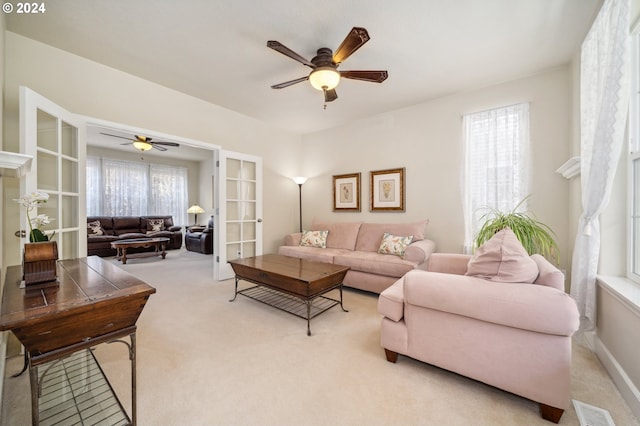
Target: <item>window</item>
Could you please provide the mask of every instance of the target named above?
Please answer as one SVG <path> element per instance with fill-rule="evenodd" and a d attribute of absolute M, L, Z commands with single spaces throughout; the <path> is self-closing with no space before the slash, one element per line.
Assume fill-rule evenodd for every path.
<path fill-rule="evenodd" d="M 93 157 L 87 157 L 87 216 L 132 216 L 155 215 L 172 215 L 175 224 L 187 224 L 188 191 L 187 168 L 165 165 L 140 163 L 109 159 L 101 159 Z"/>
<path fill-rule="evenodd" d="M 473 250 L 475 236 L 480 228 L 482 216 L 492 209 L 503 211 L 512 211 L 528 194 L 527 167 L 527 155 L 529 143 L 529 103 L 524 103 L 465 115 L 463 119 L 465 151 L 464 204 L 465 226 L 465 239 L 464 246 L 465 252 L 469 253 Z M 523 211 L 527 208 L 523 203 L 518 209 Z"/>
<path fill-rule="evenodd" d="M 628 168 L 629 180 L 628 186 L 629 232 L 628 250 L 629 254 L 628 267 L 628 274 L 629 278 L 640 283 L 640 122 L 640 31 L 636 31 L 633 36 L 632 41 L 632 69 L 630 107 L 629 124 L 629 143 Z"/>

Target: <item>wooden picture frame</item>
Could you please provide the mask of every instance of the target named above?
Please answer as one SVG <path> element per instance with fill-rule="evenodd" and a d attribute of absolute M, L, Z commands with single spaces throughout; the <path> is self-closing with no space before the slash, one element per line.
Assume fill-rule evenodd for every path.
<path fill-rule="evenodd" d="M 350 174 L 333 175 L 333 211 L 361 212 L 360 196 L 361 190 L 361 173 L 354 173 Z"/>
<path fill-rule="evenodd" d="M 392 169 L 375 171 L 370 171 L 370 211 L 405 211 L 405 168 Z"/>

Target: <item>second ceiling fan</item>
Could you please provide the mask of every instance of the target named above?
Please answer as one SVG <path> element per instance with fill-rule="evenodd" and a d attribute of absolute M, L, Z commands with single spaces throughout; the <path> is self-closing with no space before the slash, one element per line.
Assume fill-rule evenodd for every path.
<path fill-rule="evenodd" d="M 361 27 L 354 27 L 349 33 L 334 53 L 328 48 L 324 47 L 317 50 L 317 55 L 309 61 L 277 41 L 272 40 L 267 42 L 268 47 L 313 69 L 308 76 L 270 86 L 274 89 L 280 89 L 308 80 L 314 88 L 324 91 L 325 102 L 331 102 L 338 98 L 335 88 L 342 78 L 381 83 L 388 77 L 388 71 L 338 71 L 337 67 L 370 39 L 367 30 Z"/>
<path fill-rule="evenodd" d="M 167 148 L 164 146 L 177 147 L 181 146 L 177 142 L 155 141 L 150 137 L 139 135 L 133 135 L 134 138 L 101 132 L 99 133 L 106 136 L 108 136 L 127 140 L 130 142 L 122 143 L 122 145 L 128 145 L 132 144 L 135 148 L 143 152 L 154 148 L 160 151 L 167 151 Z"/>

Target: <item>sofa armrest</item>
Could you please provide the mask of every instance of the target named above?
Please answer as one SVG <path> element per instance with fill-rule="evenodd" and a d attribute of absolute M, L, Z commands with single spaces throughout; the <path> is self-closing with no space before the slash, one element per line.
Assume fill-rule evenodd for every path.
<path fill-rule="evenodd" d="M 467 265 L 472 255 L 449 253 L 433 253 L 429 258 L 427 270 L 433 272 L 437 272 L 460 275 L 464 275 L 467 270 Z"/>
<path fill-rule="evenodd" d="M 431 254 L 435 251 L 436 245 L 434 241 L 426 239 L 410 243 L 412 244 L 407 245 L 403 259 L 416 263 L 419 269 L 426 269 L 427 262 Z"/>
<path fill-rule="evenodd" d="M 284 245 L 287 246 L 299 246 L 300 244 L 302 233 L 298 232 L 299 233 L 294 233 L 286 235 L 285 234 L 284 241 Z"/>
<path fill-rule="evenodd" d="M 574 300 L 567 294 L 554 288 L 534 284 L 494 282 L 474 277 L 417 270 L 413 270 L 404 275 L 404 304 L 417 306 L 450 313 L 510 327 L 553 335 L 570 336 L 579 328 L 579 314 Z"/>
<path fill-rule="evenodd" d="M 377 309 L 380 314 L 396 322 L 400 321 L 403 317 L 404 313 L 404 278 L 401 278 L 393 284 L 381 292 L 378 299 Z"/>
<path fill-rule="evenodd" d="M 535 284 L 543 285 L 555 288 L 561 291 L 565 292 L 565 278 L 564 274 L 540 254 L 535 254 L 530 257 L 536 262 L 539 272 Z"/>
<path fill-rule="evenodd" d="M 167 228 L 167 230 L 172 232 L 181 231 L 183 227 L 175 225 Z"/>

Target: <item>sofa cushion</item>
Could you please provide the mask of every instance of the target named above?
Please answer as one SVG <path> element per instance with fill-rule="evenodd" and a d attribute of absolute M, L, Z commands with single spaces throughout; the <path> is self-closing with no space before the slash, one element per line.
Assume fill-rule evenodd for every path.
<path fill-rule="evenodd" d="M 378 254 L 389 254 L 398 256 L 403 257 L 405 253 L 407 247 L 411 242 L 414 236 L 398 236 L 387 233 L 384 233 L 382 241 L 378 250 Z"/>
<path fill-rule="evenodd" d="M 161 231 L 165 229 L 165 226 L 164 219 L 149 219 L 148 221 L 147 219 L 146 233 L 149 234 L 155 233 Z"/>
<path fill-rule="evenodd" d="M 401 277 L 406 273 L 416 267 L 415 263 L 410 261 L 405 260 L 397 256 L 392 256 L 369 252 L 364 252 L 354 251 L 334 256 L 333 262 L 338 265 L 349 266 L 351 270 L 392 277 Z"/>
<path fill-rule="evenodd" d="M 114 235 L 113 228 L 113 217 L 109 216 L 87 216 L 87 223 L 92 222 L 99 221 L 105 235 Z"/>
<path fill-rule="evenodd" d="M 311 230 L 328 230 L 327 243 L 326 247 L 330 248 L 350 250 L 354 250 L 362 222 L 348 222 L 326 223 L 321 222 L 314 219 L 311 226 Z"/>
<path fill-rule="evenodd" d="M 299 246 L 308 247 L 327 248 L 327 236 L 329 232 L 328 230 L 317 230 L 311 231 L 303 230 Z"/>
<path fill-rule="evenodd" d="M 328 263 L 333 263 L 334 257 L 348 252 L 350 251 L 341 249 L 321 248 L 298 246 L 280 246 L 278 252 L 281 255 L 299 258 L 307 260 Z"/>
<path fill-rule="evenodd" d="M 427 220 L 417 222 L 401 224 L 364 223 L 360 227 L 355 247 L 355 251 L 364 251 L 377 253 L 385 233 L 403 236 L 413 236 L 413 241 L 419 241 L 425 239 L 425 228 L 429 221 Z"/>
<path fill-rule="evenodd" d="M 104 235 L 105 233 L 100 221 L 99 220 L 95 220 L 87 223 L 87 234 L 90 235 Z"/>
<path fill-rule="evenodd" d="M 147 234 L 139 232 L 126 232 L 128 233 L 119 234 L 118 236 L 120 240 L 130 239 L 134 239 L 149 238 Z"/>
<path fill-rule="evenodd" d="M 473 257 L 469 260 L 466 275 L 473 276 L 493 281 L 517 283 L 533 283 L 536 279 L 538 275 L 538 268 L 536 263 L 529 255 L 511 229 L 505 228 L 497 233 L 480 247 L 476 251 Z"/>
<path fill-rule="evenodd" d="M 141 229 L 141 221 L 140 217 L 122 216 L 117 216 L 113 218 L 113 229 L 115 235 L 120 235 L 134 232 L 137 233 L 146 232 L 146 226 L 142 232 Z"/>

